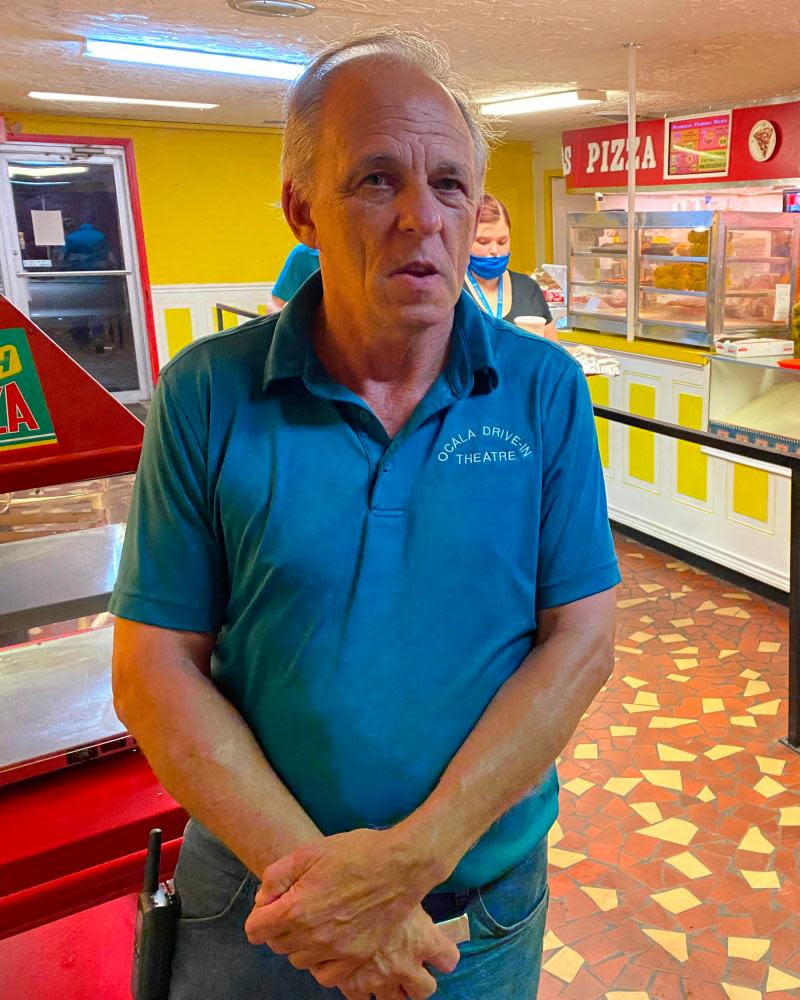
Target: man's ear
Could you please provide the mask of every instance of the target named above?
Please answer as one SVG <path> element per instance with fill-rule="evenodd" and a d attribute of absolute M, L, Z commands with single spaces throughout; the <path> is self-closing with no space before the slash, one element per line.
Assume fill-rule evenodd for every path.
<path fill-rule="evenodd" d="M 291 181 L 285 181 L 282 187 L 282 208 L 287 222 L 298 241 L 312 248 L 318 248 L 316 227 L 313 222 L 310 203 L 292 185 Z"/>

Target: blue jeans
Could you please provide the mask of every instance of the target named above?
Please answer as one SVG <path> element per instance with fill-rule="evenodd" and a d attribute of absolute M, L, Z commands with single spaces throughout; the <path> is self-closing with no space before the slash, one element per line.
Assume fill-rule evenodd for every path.
<path fill-rule="evenodd" d="M 321 988 L 308 972 L 295 970 L 286 957 L 273 954 L 267 947 L 249 945 L 242 927 L 253 905 L 259 882 L 219 840 L 192 820 L 187 826 L 174 880 L 183 902 L 173 966 L 170 1000 L 332 1000 L 343 1000 L 340 990 Z M 542 842 L 531 857 L 503 877 L 473 894 L 466 908 L 472 940 L 459 946 L 462 958 L 453 974 L 437 974 L 437 1000 L 536 1000 L 548 898 L 546 840 Z"/>

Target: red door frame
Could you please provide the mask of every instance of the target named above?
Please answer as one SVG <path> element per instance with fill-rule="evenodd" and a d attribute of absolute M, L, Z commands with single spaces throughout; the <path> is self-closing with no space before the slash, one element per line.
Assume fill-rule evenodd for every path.
<path fill-rule="evenodd" d="M 91 136 L 47 135 L 18 133 L 5 136 L 8 143 L 28 143 L 61 144 L 84 146 L 96 146 L 100 145 L 121 148 L 124 154 L 127 178 L 129 189 L 136 251 L 141 279 L 147 340 L 149 349 L 152 381 L 154 387 L 159 373 L 158 353 L 150 281 L 145 246 L 145 241 L 133 140 L 129 138 L 106 138 Z"/>

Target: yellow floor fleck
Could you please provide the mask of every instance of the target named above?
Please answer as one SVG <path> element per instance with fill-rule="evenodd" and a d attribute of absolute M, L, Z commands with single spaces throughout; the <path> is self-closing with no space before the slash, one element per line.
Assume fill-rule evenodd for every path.
<path fill-rule="evenodd" d="M 745 835 L 739 845 L 738 849 L 760 854 L 771 854 L 775 849 L 774 845 L 767 840 L 758 827 L 752 826 Z"/>
<path fill-rule="evenodd" d="M 752 889 L 778 889 L 782 886 L 777 872 L 773 871 L 769 871 L 763 872 L 740 869 L 740 872 Z"/>
<path fill-rule="evenodd" d="M 786 790 L 784 786 L 769 776 L 765 776 L 755 785 L 754 790 L 765 798 L 771 798 L 782 793 Z"/>
<path fill-rule="evenodd" d="M 680 770 L 668 769 L 657 769 L 655 770 L 642 770 L 642 773 L 646 780 L 655 786 L 676 791 L 683 791 L 682 776 Z"/>
<path fill-rule="evenodd" d="M 638 778 L 610 778 L 602 788 L 607 791 L 624 797 L 638 785 L 644 779 Z"/>
<path fill-rule="evenodd" d="M 740 958 L 752 961 L 758 961 L 763 958 L 769 949 L 771 940 L 762 938 L 740 937 L 728 937 L 728 956 L 731 958 Z"/>
<path fill-rule="evenodd" d="M 744 748 L 740 746 L 720 744 L 705 752 L 706 757 L 713 761 L 720 760 L 736 754 L 743 751 Z"/>
<path fill-rule="evenodd" d="M 639 829 L 638 833 L 658 839 L 683 846 L 688 846 L 696 834 L 698 829 L 696 825 L 686 820 L 675 818 L 671 818 L 645 828 Z"/>
<path fill-rule="evenodd" d="M 550 847 L 548 853 L 549 863 L 560 869 L 566 869 L 586 859 L 587 855 L 554 847 Z"/>
<path fill-rule="evenodd" d="M 630 714 L 634 714 L 654 711 L 658 706 L 647 705 L 638 703 L 623 703 L 623 708 Z"/>
<path fill-rule="evenodd" d="M 659 758 L 662 762 L 694 761 L 698 758 L 696 754 L 662 743 L 657 743 L 657 750 Z"/>
<path fill-rule="evenodd" d="M 770 775 L 778 776 L 782 775 L 785 767 L 786 761 L 775 758 L 760 756 L 756 755 L 756 760 L 762 773 Z"/>
<path fill-rule="evenodd" d="M 622 678 L 622 682 L 632 688 L 637 689 L 646 686 L 648 682 L 631 675 L 627 675 Z"/>
<path fill-rule="evenodd" d="M 611 735 L 615 737 L 635 736 L 638 731 L 636 727 L 626 726 L 612 725 L 609 730 Z"/>
<path fill-rule="evenodd" d="M 679 888 L 673 890 L 652 894 L 651 898 L 673 915 L 679 914 L 700 905 L 701 901 L 689 890 L 685 888 Z"/>
<path fill-rule="evenodd" d="M 663 817 L 659 807 L 656 803 L 652 802 L 632 803 L 631 808 L 649 824 L 661 823 Z"/>
<path fill-rule="evenodd" d="M 688 959 L 688 950 L 686 933 L 674 932 L 646 928 L 642 928 L 645 934 L 667 951 L 672 957 L 681 962 L 686 962 Z"/>
<path fill-rule="evenodd" d="M 594 787 L 593 783 L 582 778 L 576 778 L 571 781 L 563 785 L 562 787 L 573 794 L 577 797 L 581 796 L 591 788 Z"/>
<path fill-rule="evenodd" d="M 746 987 L 734 985 L 722 982 L 722 986 L 729 1000 L 762 1000 L 762 994 L 757 990 Z"/>
<path fill-rule="evenodd" d="M 618 894 L 616 890 L 599 887 L 585 886 L 581 886 L 582 891 L 592 899 L 601 911 L 606 912 L 616 908 L 619 904 Z"/>
<path fill-rule="evenodd" d="M 776 716 L 779 710 L 781 702 L 779 698 L 771 701 L 752 706 L 747 709 L 748 713 L 755 715 Z"/>
<path fill-rule="evenodd" d="M 668 717 L 654 716 L 650 721 L 649 728 L 654 729 L 675 729 L 687 725 L 695 723 L 697 719 L 691 719 L 672 717 Z"/>
<path fill-rule="evenodd" d="M 565 946 L 553 955 L 542 967 L 552 975 L 567 983 L 571 983 L 584 963 L 584 959 L 573 949 Z"/>
<path fill-rule="evenodd" d="M 673 867 L 686 877 L 693 880 L 706 877 L 712 874 L 711 870 L 706 867 L 702 862 L 689 852 L 685 852 L 666 859 L 666 863 Z"/>
<path fill-rule="evenodd" d="M 769 969 L 766 988 L 766 993 L 790 990 L 800 986 L 800 979 L 794 976 L 770 966 Z"/>
<path fill-rule="evenodd" d="M 574 751 L 574 759 L 585 760 L 598 760 L 598 747 L 596 743 L 584 743 L 582 744 L 577 744 Z"/>
<path fill-rule="evenodd" d="M 779 826 L 800 826 L 800 806 L 783 807 L 780 810 Z"/>
<path fill-rule="evenodd" d="M 546 951 L 552 950 L 563 946 L 563 943 L 553 931 L 548 930 L 543 939 L 543 950 Z"/>

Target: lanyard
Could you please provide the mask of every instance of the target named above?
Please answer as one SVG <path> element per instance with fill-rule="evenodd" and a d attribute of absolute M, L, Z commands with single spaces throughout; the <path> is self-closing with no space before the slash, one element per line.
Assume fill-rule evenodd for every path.
<path fill-rule="evenodd" d="M 468 270 L 465 274 L 478 298 L 480 303 L 487 313 L 491 314 L 492 312 L 484 292 Z M 504 274 L 499 277 L 498 294 L 496 313 L 496 318 L 501 319 L 503 314 L 503 304 Z"/>

